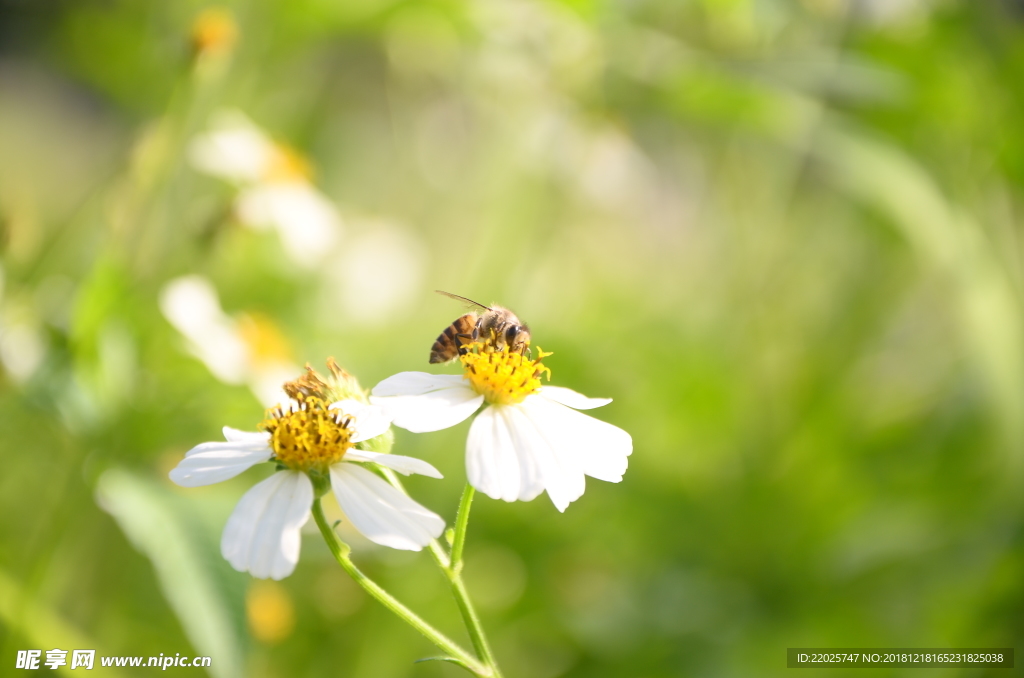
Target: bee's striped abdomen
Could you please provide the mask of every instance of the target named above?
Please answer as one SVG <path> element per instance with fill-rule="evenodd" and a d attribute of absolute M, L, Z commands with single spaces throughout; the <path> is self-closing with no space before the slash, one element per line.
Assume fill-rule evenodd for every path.
<path fill-rule="evenodd" d="M 456 358 L 462 345 L 470 342 L 476 339 L 476 330 L 478 318 L 477 313 L 467 313 L 457 319 L 442 332 L 432 346 L 429 360 L 430 364 L 447 362 Z"/>

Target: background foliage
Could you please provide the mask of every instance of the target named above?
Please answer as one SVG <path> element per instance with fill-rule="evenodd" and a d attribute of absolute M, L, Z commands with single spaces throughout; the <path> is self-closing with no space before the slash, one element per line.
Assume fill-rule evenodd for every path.
<path fill-rule="evenodd" d="M 468 575 L 508 676 L 767 676 L 784 674 L 786 646 L 1023 646 L 1024 347 L 1021 218 L 1024 201 L 1024 16 L 1020 3 L 893 0 L 504 0 L 235 2 L 238 39 L 230 51 L 204 64 L 188 41 L 201 2 L 0 2 L 0 450 L 0 661 L 9 667 L 18 648 L 95 648 L 104 655 L 210 654 L 215 677 L 341 675 L 373 678 L 459 675 L 449 664 L 412 662 L 435 651 L 346 581 L 315 534 L 307 537 L 296 573 L 277 585 L 232 572 L 216 551 L 225 516 L 258 471 L 224 485 L 189 491 L 172 486 L 165 474 L 191 445 L 218 437 L 221 424 L 252 429 L 263 407 L 244 383 L 222 383 L 194 355 L 160 310 L 160 290 L 179 275 L 206 275 L 255 357 L 320 366 L 332 354 L 368 386 L 396 371 L 425 368 L 428 345 L 460 310 L 433 288 L 509 305 L 530 323 L 559 384 L 616 401 L 598 414 L 632 433 L 636 448 L 622 485 L 590 481 L 587 493 L 560 516 L 544 496 L 526 505 L 478 500 L 468 546 Z M 344 236 L 320 265 L 309 267 L 285 257 L 276 233 L 243 228 L 231 208 L 232 188 L 196 172 L 186 160 L 187 143 L 224 107 L 236 109 L 311 159 L 317 185 L 341 210 Z M 412 606 L 454 633 L 458 614 L 429 559 L 356 543 L 358 561 Z M 465 425 L 430 435 L 397 434 L 398 452 L 429 459 L 448 480 L 409 480 L 414 495 L 452 521 L 463 476 Z"/>

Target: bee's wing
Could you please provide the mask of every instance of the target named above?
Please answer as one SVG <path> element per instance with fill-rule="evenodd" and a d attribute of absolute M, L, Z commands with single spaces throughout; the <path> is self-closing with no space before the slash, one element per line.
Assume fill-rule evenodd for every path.
<path fill-rule="evenodd" d="M 435 292 L 453 299 L 490 311 L 492 310 L 490 307 L 461 296 L 439 290 L 435 290 Z"/>

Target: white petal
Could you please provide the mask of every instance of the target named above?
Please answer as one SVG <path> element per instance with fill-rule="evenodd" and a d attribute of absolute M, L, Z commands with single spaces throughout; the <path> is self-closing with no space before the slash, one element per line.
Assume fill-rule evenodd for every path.
<path fill-rule="evenodd" d="M 213 442 L 200 444 L 187 452 L 185 458 L 168 474 L 171 480 L 182 487 L 198 487 L 223 481 L 240 474 L 254 465 L 269 460 L 273 453 L 265 439 L 251 442 Z"/>
<path fill-rule="evenodd" d="M 444 529 L 444 522 L 441 517 L 417 503 L 373 473 L 354 464 L 342 462 L 332 466 L 330 471 L 332 487 L 339 504 L 355 528 L 373 542 L 396 549 L 418 551 L 432 539 L 440 536 Z"/>
<path fill-rule="evenodd" d="M 559 511 L 564 511 L 571 502 L 579 498 L 585 490 L 584 472 L 576 448 L 561 437 L 562 430 L 557 421 L 551 422 L 542 417 L 534 417 L 530 409 L 525 406 L 530 397 L 524 403 L 505 407 L 503 413 L 516 450 L 521 455 L 528 455 L 536 466 L 540 479 L 551 500 Z M 551 406 L 575 412 L 562 406 L 552 404 Z"/>
<path fill-rule="evenodd" d="M 556 447 L 558 454 L 574 456 L 585 474 L 598 479 L 613 482 L 620 482 L 628 464 L 627 457 L 632 453 L 632 438 L 627 432 L 617 427 L 536 395 L 531 395 L 520 405 L 541 432 Z"/>
<path fill-rule="evenodd" d="M 199 135 L 189 144 L 188 154 L 192 165 L 200 171 L 232 181 L 241 182 L 256 181 L 265 171 L 273 151 L 272 144 L 262 132 L 242 114 L 236 111 L 224 111 L 219 113 L 211 126 L 211 131 Z"/>
<path fill-rule="evenodd" d="M 394 425 L 416 433 L 441 430 L 458 424 L 473 414 L 483 402 L 483 396 L 477 394 L 460 375 L 435 375 L 419 372 L 402 372 L 386 379 L 373 388 L 371 402 L 381 407 L 393 420 Z"/>
<path fill-rule="evenodd" d="M 440 479 L 444 477 L 437 469 L 427 462 L 416 458 L 399 455 L 379 453 L 363 450 L 351 449 L 345 454 L 344 461 L 349 462 L 372 462 L 389 468 L 406 475 L 414 473 Z"/>
<path fill-rule="evenodd" d="M 337 209 L 329 199 L 307 183 L 291 182 L 281 187 L 275 200 L 278 212 L 275 222 L 284 247 L 298 264 L 311 260 L 319 263 L 332 251 L 342 231 L 342 221 Z"/>
<path fill-rule="evenodd" d="M 258 229 L 272 226 L 276 228 L 284 248 L 294 262 L 307 268 L 315 267 L 331 252 L 341 233 L 341 219 L 332 203 L 308 184 L 301 182 L 263 183 L 243 190 L 238 196 L 236 207 L 240 222 Z"/>
<path fill-rule="evenodd" d="M 439 375 L 422 372 L 401 372 L 385 379 L 376 385 L 372 390 L 372 396 L 403 396 L 420 395 L 442 389 L 450 388 L 461 385 L 469 389 L 468 382 L 460 375 Z"/>
<path fill-rule="evenodd" d="M 602 406 L 613 401 L 609 398 L 590 398 L 572 390 L 564 387 L 548 386 L 543 386 L 536 392 L 540 395 L 548 399 L 578 410 L 590 409 Z"/>
<path fill-rule="evenodd" d="M 492 498 L 508 501 L 531 500 L 544 490 L 533 454 L 527 449 L 517 449 L 514 444 L 508 417 L 510 408 L 493 406 L 484 409 L 472 424 L 467 442 L 466 462 L 468 479 L 472 485 Z"/>
<path fill-rule="evenodd" d="M 305 474 L 294 471 L 281 471 L 254 486 L 242 497 L 226 524 L 221 543 L 222 556 L 237 570 L 250 572 L 254 577 L 280 579 L 292 573 L 298 560 L 301 542 L 300 529 L 310 517 L 313 494 L 312 482 Z"/>
<path fill-rule="evenodd" d="M 217 292 L 212 283 L 203 276 L 190 275 L 174 279 L 166 284 L 161 290 L 159 303 L 162 312 L 168 320 L 187 340 L 190 352 L 201 360 L 216 377 L 225 383 L 238 384 L 243 382 L 250 368 L 249 350 L 238 331 L 236 322 L 222 312 Z"/>
<path fill-rule="evenodd" d="M 230 442 L 259 442 L 269 440 L 270 436 L 269 432 L 263 431 L 252 432 L 235 429 L 231 427 L 226 426 L 222 429 L 226 440 Z"/>
<path fill-rule="evenodd" d="M 332 403 L 328 409 L 336 409 L 353 418 L 352 426 L 354 431 L 351 442 L 356 443 L 371 439 L 380 435 L 387 431 L 391 424 L 391 419 L 380 407 L 349 399 Z"/>
<path fill-rule="evenodd" d="M 356 416 L 366 404 L 354 399 L 344 399 L 346 400 L 335 401 L 329 405 L 329 409 L 335 409 L 346 415 Z"/>
<path fill-rule="evenodd" d="M 222 311 L 216 289 L 208 279 L 199 275 L 187 275 L 169 281 L 160 291 L 159 303 L 161 311 L 171 324 L 189 339 L 201 341 L 211 326 L 224 321 L 227 317 Z"/>

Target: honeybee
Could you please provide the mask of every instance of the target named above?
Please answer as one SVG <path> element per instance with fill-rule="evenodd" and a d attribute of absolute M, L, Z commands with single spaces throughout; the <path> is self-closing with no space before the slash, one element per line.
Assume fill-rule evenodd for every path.
<path fill-rule="evenodd" d="M 490 307 L 458 295 L 436 290 L 438 293 L 482 309 L 483 313 L 469 312 L 459 317 L 444 329 L 432 346 L 429 362 L 433 364 L 449 362 L 465 352 L 463 345 L 479 341 L 492 350 L 502 351 L 507 345 L 510 351 L 524 353 L 527 349 L 530 338 L 529 328 L 511 310 L 495 305 Z"/>

